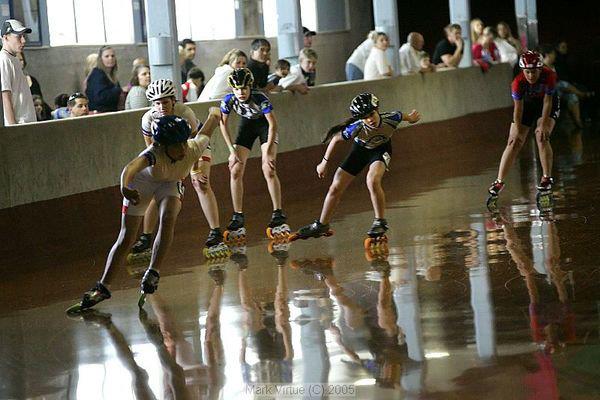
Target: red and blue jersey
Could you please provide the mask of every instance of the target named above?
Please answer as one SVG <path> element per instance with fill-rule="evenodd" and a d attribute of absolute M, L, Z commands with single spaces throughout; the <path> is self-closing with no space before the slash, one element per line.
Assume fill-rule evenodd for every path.
<path fill-rule="evenodd" d="M 543 99 L 545 95 L 554 95 L 557 80 L 557 74 L 549 68 L 544 66 L 541 71 L 539 79 L 531 85 L 526 79 L 523 72 L 518 74 L 513 81 L 511 86 L 512 98 L 516 100 L 535 101 Z"/>

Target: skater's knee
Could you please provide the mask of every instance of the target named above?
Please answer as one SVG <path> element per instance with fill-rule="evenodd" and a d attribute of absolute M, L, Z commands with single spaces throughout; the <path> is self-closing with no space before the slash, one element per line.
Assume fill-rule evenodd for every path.
<path fill-rule="evenodd" d="M 263 174 L 266 179 L 271 179 L 275 177 L 276 176 L 276 172 L 275 168 L 271 166 L 268 162 L 264 162 L 262 165 L 262 170 Z"/>
<path fill-rule="evenodd" d="M 511 148 L 518 149 L 522 146 L 524 142 L 524 138 L 519 135 L 509 137 L 507 145 L 507 147 Z"/>
<path fill-rule="evenodd" d="M 369 176 L 371 175 L 367 176 L 367 186 L 369 191 L 372 192 L 377 191 L 381 189 L 381 179 L 375 176 Z"/>
<path fill-rule="evenodd" d="M 344 189 L 341 184 L 335 182 L 330 186 L 329 191 L 329 195 L 334 196 L 339 196 L 343 193 Z"/>
<path fill-rule="evenodd" d="M 202 194 L 206 194 L 209 192 L 210 188 L 210 184 L 208 180 L 208 178 L 206 181 L 192 180 L 193 185 L 196 191 Z"/>

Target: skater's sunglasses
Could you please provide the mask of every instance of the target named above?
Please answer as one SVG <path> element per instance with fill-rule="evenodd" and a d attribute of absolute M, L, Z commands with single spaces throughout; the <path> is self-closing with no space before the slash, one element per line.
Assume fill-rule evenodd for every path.
<path fill-rule="evenodd" d="M 84 94 L 80 92 L 75 92 L 77 93 L 74 93 L 69 97 L 67 102 L 71 102 L 77 99 L 87 99 L 87 96 Z"/>

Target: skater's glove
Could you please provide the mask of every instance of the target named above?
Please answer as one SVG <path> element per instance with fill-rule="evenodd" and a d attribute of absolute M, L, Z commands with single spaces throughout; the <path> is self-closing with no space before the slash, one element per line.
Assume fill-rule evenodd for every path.
<path fill-rule="evenodd" d="M 138 204 L 140 200 L 140 196 L 138 191 L 134 189 L 130 189 L 127 187 L 123 187 L 122 186 L 121 191 L 124 197 L 130 201 L 135 205 L 137 205 Z"/>

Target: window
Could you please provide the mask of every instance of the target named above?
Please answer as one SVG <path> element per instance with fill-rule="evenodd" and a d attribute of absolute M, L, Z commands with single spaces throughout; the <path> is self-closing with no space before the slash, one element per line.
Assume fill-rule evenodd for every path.
<path fill-rule="evenodd" d="M 264 31 L 266 37 L 276 37 L 278 33 L 277 8 L 276 0 L 263 0 L 263 13 Z M 306 27 L 311 30 L 316 31 L 317 25 L 317 19 L 316 0 L 300 0 L 301 14 L 301 20 L 302 26 Z"/>
<path fill-rule="evenodd" d="M 15 16 L 23 22 L 28 27 L 32 29 L 32 33 L 27 35 L 27 41 L 29 45 L 41 45 L 40 20 L 39 0 L 18 0 L 13 2 L 14 12 L 10 14 Z"/>
<path fill-rule="evenodd" d="M 316 0 L 300 0 L 301 14 L 302 25 L 312 31 L 317 31 L 317 19 Z"/>
<path fill-rule="evenodd" d="M 213 2 L 193 0 L 175 0 L 178 37 L 179 40 L 190 38 L 193 40 L 207 40 L 230 39 L 235 38 L 235 15 L 234 0 L 222 0 Z"/>
<path fill-rule="evenodd" d="M 79 44 L 100 44 L 133 43 L 134 39 L 133 28 L 133 16 L 132 3 L 119 0 L 47 0 L 48 16 L 51 46 L 55 46 Z"/>

